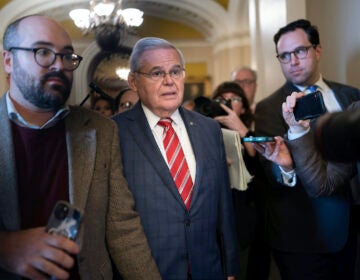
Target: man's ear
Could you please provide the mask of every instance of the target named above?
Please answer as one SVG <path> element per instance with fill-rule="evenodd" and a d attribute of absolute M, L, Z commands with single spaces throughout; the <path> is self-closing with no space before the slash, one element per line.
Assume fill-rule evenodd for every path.
<path fill-rule="evenodd" d="M 316 46 L 315 51 L 317 59 L 319 60 L 322 54 L 322 50 L 323 50 L 321 45 L 320 44 Z"/>
<path fill-rule="evenodd" d="M 128 76 L 128 84 L 131 89 L 136 92 L 137 92 L 137 89 L 135 77 L 135 73 L 131 72 L 130 72 Z"/>
<path fill-rule="evenodd" d="M 12 70 L 12 56 L 11 52 L 7 51 L 8 50 L 3 50 L 2 53 L 3 59 L 3 63 L 4 69 L 7 74 L 10 74 Z"/>

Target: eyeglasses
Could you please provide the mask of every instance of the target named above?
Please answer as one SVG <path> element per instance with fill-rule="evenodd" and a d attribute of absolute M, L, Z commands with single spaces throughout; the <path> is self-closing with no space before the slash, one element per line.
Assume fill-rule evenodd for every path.
<path fill-rule="evenodd" d="M 120 108 L 125 109 L 129 109 L 133 107 L 134 105 L 132 102 L 128 101 L 127 102 L 121 103 L 119 106 Z"/>
<path fill-rule="evenodd" d="M 64 70 L 70 71 L 74 71 L 79 65 L 83 58 L 79 55 L 78 55 L 71 53 L 57 53 L 50 49 L 46 48 L 30 48 L 16 47 L 13 47 L 9 48 L 9 51 L 15 50 L 30 51 L 34 52 L 34 57 L 35 61 L 39 66 L 44 67 L 48 67 L 54 63 L 58 55 L 61 59 L 63 64 Z"/>
<path fill-rule="evenodd" d="M 220 98 L 216 98 L 215 101 L 222 104 L 226 105 L 229 101 L 232 102 L 237 103 L 242 102 L 242 98 L 240 97 L 234 97 L 227 99 L 226 99 L 222 97 L 218 97 Z"/>
<path fill-rule="evenodd" d="M 287 64 L 291 62 L 291 54 L 294 54 L 295 57 L 299 59 L 304 59 L 307 57 L 309 49 L 312 48 L 316 49 L 316 44 L 309 46 L 301 46 L 295 49 L 294 51 L 290 52 L 285 52 L 281 53 L 276 56 L 282 64 Z"/>
<path fill-rule="evenodd" d="M 176 80 L 178 80 L 184 77 L 185 75 L 185 69 L 181 68 L 173 68 L 175 69 L 171 69 L 168 73 L 162 70 L 155 70 L 149 73 L 139 72 L 141 71 L 136 71 L 134 72 L 143 75 L 148 78 L 149 78 L 154 81 L 159 81 L 165 78 L 167 74 L 173 79 Z"/>
<path fill-rule="evenodd" d="M 237 79 L 234 81 L 236 82 L 241 86 L 250 86 L 250 85 L 255 83 L 255 80 L 253 79 L 245 79 L 241 80 Z"/>

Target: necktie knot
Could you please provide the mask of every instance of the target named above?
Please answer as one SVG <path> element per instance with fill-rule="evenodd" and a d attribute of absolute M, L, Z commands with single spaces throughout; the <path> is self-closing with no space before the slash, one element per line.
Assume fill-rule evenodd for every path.
<path fill-rule="evenodd" d="M 167 133 L 169 129 L 173 129 L 172 126 L 172 119 L 170 118 L 163 118 L 165 119 L 161 119 L 158 121 L 158 125 L 162 126 L 164 129 L 164 133 Z"/>
<path fill-rule="evenodd" d="M 309 86 L 307 89 L 307 92 L 310 93 L 311 93 L 315 92 L 318 88 L 318 86 L 316 85 L 311 85 L 313 86 Z"/>
<path fill-rule="evenodd" d="M 158 125 L 163 126 L 161 127 L 167 128 L 171 126 L 172 120 L 171 118 L 163 118 L 165 119 L 161 119 L 158 121 Z"/>

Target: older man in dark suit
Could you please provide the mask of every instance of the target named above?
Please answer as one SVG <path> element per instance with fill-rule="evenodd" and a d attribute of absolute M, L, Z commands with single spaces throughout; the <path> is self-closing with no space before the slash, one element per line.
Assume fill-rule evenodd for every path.
<path fill-rule="evenodd" d="M 272 183 L 267 201 L 267 238 L 269 242 L 283 279 L 353 279 L 355 252 L 355 238 L 350 229 L 350 216 L 351 200 L 348 188 L 329 197 L 319 198 L 310 198 L 307 194 L 291 165 L 280 166 L 267 160 L 263 164 Z M 287 81 L 282 87 L 257 105 L 255 121 L 256 134 L 270 136 L 283 135 L 288 132 L 289 140 L 302 136 L 302 130 L 290 129 L 282 116 L 282 104 L 293 91 L 300 91 L 307 92 L 308 87 L 316 85 L 317 89 L 321 91 L 328 111 L 338 111 L 347 107 L 354 101 L 360 99 L 360 91 L 356 88 L 325 80 L 320 73 L 319 66 L 322 50 L 317 29 L 308 20 L 297 20 L 280 29 L 274 37 L 277 55 L 284 75 Z M 272 158 L 263 149 L 263 154 L 268 159 Z"/>
<path fill-rule="evenodd" d="M 119 127 L 120 144 L 123 157 L 124 174 L 135 197 L 136 208 L 139 213 L 155 260 L 164 279 L 223 279 L 224 276 L 231 280 L 236 273 L 237 253 L 233 213 L 224 147 L 220 127 L 215 121 L 181 107 L 183 97 L 185 73 L 183 54 L 170 43 L 159 38 L 143 38 L 136 43 L 130 59 L 131 72 L 128 79 L 130 87 L 139 94 L 140 100 L 133 108 L 114 117 Z"/>

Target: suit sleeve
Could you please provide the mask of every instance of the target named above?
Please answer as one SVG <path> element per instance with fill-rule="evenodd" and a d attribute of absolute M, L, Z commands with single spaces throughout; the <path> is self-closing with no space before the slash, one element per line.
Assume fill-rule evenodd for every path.
<path fill-rule="evenodd" d="M 318 147 L 326 158 L 330 160 L 347 161 L 355 161 L 360 159 L 360 101 L 350 106 L 348 111 L 330 114 L 320 117 L 316 123 L 316 142 Z M 355 105 L 357 105 L 357 110 L 355 106 Z"/>
<path fill-rule="evenodd" d="M 288 129 L 288 127 L 284 121 L 282 114 L 282 110 L 281 106 L 283 101 L 272 98 L 261 102 L 257 105 L 255 115 L 255 136 L 284 136 Z M 288 188 L 288 186 L 284 184 L 282 176 L 281 171 L 278 165 L 260 156 L 260 161 L 265 170 L 266 176 L 271 184 L 272 188 Z"/>
<path fill-rule="evenodd" d="M 153 258 L 138 214 L 134 208 L 134 200 L 123 174 L 120 151 L 117 128 L 114 122 L 113 136 L 111 146 L 112 152 L 112 156 L 110 172 L 110 184 L 109 205 L 107 217 L 107 241 L 112 258 L 121 275 L 125 279 L 161 279 L 158 269 Z"/>
<path fill-rule="evenodd" d="M 297 174 L 303 185 L 309 195 L 314 197 L 326 195 L 329 195 L 342 188 L 348 185 L 349 179 L 356 175 L 356 167 L 355 163 L 345 164 L 345 163 L 326 161 L 322 157 L 316 148 L 312 131 L 299 138 L 286 142 L 291 151 L 295 165 L 296 174 Z"/>

